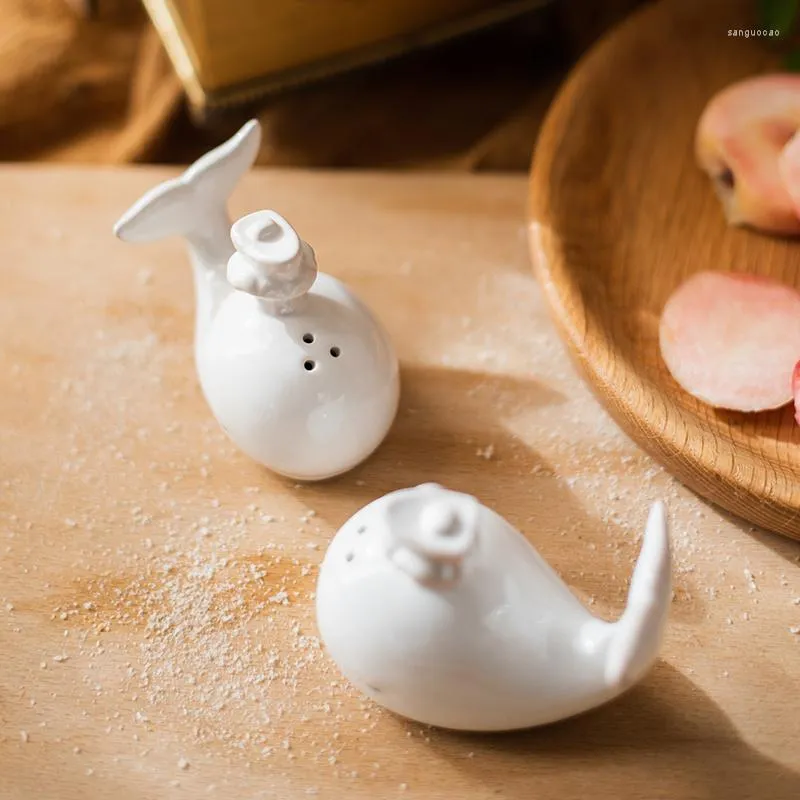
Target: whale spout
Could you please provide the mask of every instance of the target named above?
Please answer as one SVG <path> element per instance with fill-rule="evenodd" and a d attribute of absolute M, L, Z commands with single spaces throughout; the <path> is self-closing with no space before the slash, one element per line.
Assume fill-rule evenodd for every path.
<path fill-rule="evenodd" d="M 236 289 L 272 302 L 283 313 L 288 313 L 294 307 L 294 302 L 307 293 L 316 280 L 318 272 L 314 251 L 282 216 L 271 210 L 265 210 L 250 214 L 240 219 L 232 226 L 230 237 L 237 252 L 228 260 L 227 275 L 228 282 Z"/>
<path fill-rule="evenodd" d="M 389 559 L 399 568 L 422 585 L 437 588 L 451 587 L 458 583 L 464 558 L 474 549 L 478 533 L 479 505 L 476 499 L 467 495 L 444 490 L 441 486 L 432 483 L 417 487 L 415 492 L 400 493 L 387 505 L 386 518 L 393 535 L 388 551 Z"/>
<path fill-rule="evenodd" d="M 647 523 L 640 554 L 631 581 L 626 608 L 621 618 L 610 627 L 610 638 L 606 655 L 604 676 L 607 686 L 623 689 L 633 684 L 643 675 L 655 660 L 667 619 L 672 596 L 669 534 L 664 504 L 659 501 L 652 506 Z"/>
<path fill-rule="evenodd" d="M 249 169 L 256 157 L 260 146 L 261 130 L 257 120 L 250 120 L 234 136 L 196 161 L 179 177 L 164 182 L 145 193 L 114 225 L 114 235 L 127 242 L 148 242 L 174 235 L 186 237 L 195 257 L 203 266 L 223 269 L 233 251 L 229 233 L 230 223 L 226 207 L 229 196 L 243 174 Z"/>

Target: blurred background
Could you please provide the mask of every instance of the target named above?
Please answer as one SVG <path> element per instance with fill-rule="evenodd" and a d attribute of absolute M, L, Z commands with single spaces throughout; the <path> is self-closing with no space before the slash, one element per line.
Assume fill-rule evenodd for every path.
<path fill-rule="evenodd" d="M 265 133 L 258 164 L 296 167 L 527 171 L 535 138 L 548 105 L 566 72 L 592 43 L 644 0 L 302 0 L 0 0 L 0 160 L 94 163 L 188 163 L 253 115 L 260 117 Z"/>

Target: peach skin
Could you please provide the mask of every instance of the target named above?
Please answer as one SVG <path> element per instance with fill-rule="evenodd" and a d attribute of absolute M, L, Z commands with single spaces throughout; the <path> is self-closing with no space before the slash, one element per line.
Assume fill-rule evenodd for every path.
<path fill-rule="evenodd" d="M 695 149 L 698 164 L 710 177 L 721 202 L 729 224 L 748 226 L 770 233 L 800 235 L 800 218 L 797 213 L 798 205 L 793 200 L 782 177 L 779 162 L 782 151 L 800 127 L 800 75 L 786 74 L 772 74 L 751 78 L 727 87 L 712 98 L 701 115 L 696 132 Z"/>
<path fill-rule="evenodd" d="M 796 215 L 800 218 L 800 136 L 796 134 L 785 146 L 780 154 L 778 162 L 779 173 L 786 190 L 794 205 Z"/>
<path fill-rule="evenodd" d="M 800 361 L 798 361 L 794 368 L 792 379 L 792 387 L 794 398 L 795 414 L 795 418 L 798 424 L 800 424 Z"/>

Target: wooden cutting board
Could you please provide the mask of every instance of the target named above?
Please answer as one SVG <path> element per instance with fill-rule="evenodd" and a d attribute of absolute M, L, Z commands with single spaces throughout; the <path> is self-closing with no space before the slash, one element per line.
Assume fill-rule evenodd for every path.
<path fill-rule="evenodd" d="M 528 263 L 522 177 L 254 173 L 234 196 L 237 214 L 268 204 L 281 210 L 316 247 L 321 266 L 352 284 L 386 323 L 402 357 L 403 397 L 396 427 L 376 455 L 355 472 L 325 484 L 300 487 L 269 474 L 237 453 L 219 431 L 199 394 L 192 361 L 192 291 L 186 258 L 178 241 L 134 247 L 111 238 L 113 219 L 167 171 L 52 171 L 6 167 L 0 171 L 0 796 L 4 800 L 171 800 L 175 798 L 412 798 L 465 800 L 610 797 L 632 800 L 800 797 L 800 718 L 796 688 L 800 679 L 800 544 L 751 529 L 697 500 L 621 433 L 574 374 L 552 328 Z M 662 659 L 640 687 L 601 710 L 547 729 L 501 736 L 456 735 L 405 722 L 362 700 L 339 679 L 317 641 L 312 601 L 317 566 L 334 531 L 356 509 L 386 491 L 430 480 L 476 494 L 518 525 L 596 614 L 611 618 L 621 611 L 648 503 L 665 497 L 673 524 L 676 593 Z"/>
<path fill-rule="evenodd" d="M 694 163 L 693 142 L 697 121 L 708 100 L 724 86 L 775 66 L 776 59 L 763 38 L 728 35 L 755 28 L 753 0 L 666 0 L 632 16 L 597 46 L 572 74 L 549 113 L 537 147 L 531 186 L 531 241 L 538 274 L 555 319 L 580 370 L 619 424 L 639 443 L 695 491 L 748 520 L 794 538 L 800 538 L 800 430 L 789 407 L 756 415 L 714 410 L 686 394 L 669 375 L 658 350 L 658 321 L 666 299 L 687 276 L 700 270 L 729 270 L 760 274 L 800 287 L 800 242 L 728 227 L 709 180 Z"/>

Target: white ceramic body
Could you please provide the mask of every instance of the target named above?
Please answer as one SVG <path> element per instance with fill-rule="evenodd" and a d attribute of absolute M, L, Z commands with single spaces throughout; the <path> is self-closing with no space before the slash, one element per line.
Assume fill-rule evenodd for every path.
<path fill-rule="evenodd" d="M 460 576 L 452 586 L 432 587 L 417 581 L 388 556 L 398 534 L 387 521 L 386 507 L 401 493 L 418 493 L 421 498 L 447 490 L 426 485 L 381 497 L 354 515 L 334 537 L 320 569 L 316 600 L 319 631 L 327 649 L 345 676 L 360 690 L 390 710 L 415 720 L 445 728 L 488 731 L 514 729 L 544 724 L 582 712 L 615 697 L 641 676 L 655 658 L 669 601 L 669 582 L 657 590 L 658 616 L 646 637 L 627 638 L 625 657 L 629 670 L 608 669 L 623 626 L 594 619 L 532 546 L 498 514 L 480 505 L 474 548 L 464 556 Z"/>
<path fill-rule="evenodd" d="M 233 441 L 248 455 L 278 473 L 300 480 L 318 480 L 345 472 L 369 456 L 385 437 L 395 417 L 399 396 L 399 371 L 397 359 L 385 330 L 349 288 L 331 276 L 320 272 L 308 293 L 297 300 L 289 313 L 276 313 L 275 304 L 241 291 L 233 291 L 220 304 L 197 351 L 199 378 L 212 412 Z M 311 335 L 314 341 L 306 343 L 302 337 Z M 305 368 L 306 361 L 315 365 L 310 371 Z"/>

